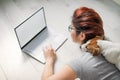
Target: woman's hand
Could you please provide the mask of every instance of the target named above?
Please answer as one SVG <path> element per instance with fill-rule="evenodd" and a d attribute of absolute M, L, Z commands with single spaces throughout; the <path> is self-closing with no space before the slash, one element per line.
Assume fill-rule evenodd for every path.
<path fill-rule="evenodd" d="M 56 55 L 54 50 L 51 45 L 46 46 L 43 50 L 45 59 L 46 59 L 46 63 L 49 62 L 53 61 L 52 62 L 54 63 L 56 59 Z"/>
<path fill-rule="evenodd" d="M 49 46 L 48 46 L 43 49 L 45 58 L 46 59 L 46 63 L 44 67 L 44 70 L 42 74 L 41 80 L 75 80 L 75 79 L 77 76 L 76 72 L 74 71 L 73 70 L 71 67 L 67 66 L 67 65 L 62 68 L 64 69 L 60 69 L 62 70 L 54 74 L 54 64 L 56 57 L 55 51 L 54 50 L 50 44 Z"/>

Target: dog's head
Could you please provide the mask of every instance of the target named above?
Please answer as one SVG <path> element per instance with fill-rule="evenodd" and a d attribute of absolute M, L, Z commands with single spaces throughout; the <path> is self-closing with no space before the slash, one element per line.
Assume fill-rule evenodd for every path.
<path fill-rule="evenodd" d="M 94 55 L 92 56 L 96 56 L 100 54 L 100 48 L 98 44 L 97 45 L 97 40 L 103 40 L 105 38 L 102 36 L 96 36 L 96 37 L 88 41 L 84 46 L 85 48 L 86 46 L 87 51 L 91 53 L 92 54 Z"/>

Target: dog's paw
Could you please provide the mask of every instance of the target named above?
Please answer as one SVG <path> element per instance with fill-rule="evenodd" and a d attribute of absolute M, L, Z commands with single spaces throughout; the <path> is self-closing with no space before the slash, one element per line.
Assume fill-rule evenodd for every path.
<path fill-rule="evenodd" d="M 87 45 L 90 43 L 88 42 L 82 45 L 81 46 L 81 51 L 85 52 L 89 50 L 87 50 Z"/>

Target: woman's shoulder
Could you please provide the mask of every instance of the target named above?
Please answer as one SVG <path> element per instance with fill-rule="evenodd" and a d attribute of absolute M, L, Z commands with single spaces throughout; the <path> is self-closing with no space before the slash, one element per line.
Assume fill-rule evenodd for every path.
<path fill-rule="evenodd" d="M 106 61 L 105 61 L 104 57 L 100 55 L 98 56 L 93 56 L 91 53 L 87 52 L 82 52 L 81 55 L 74 59 L 69 62 L 68 65 L 72 68 L 77 72 L 82 70 L 83 71 L 89 71 L 87 72 L 91 71 L 95 71 L 95 66 L 96 68 L 99 64 L 99 67 L 103 65 L 103 63 L 104 65 Z"/>
<path fill-rule="evenodd" d="M 94 56 L 89 52 L 82 52 L 80 56 L 79 55 L 78 59 L 81 59 L 88 62 L 91 61 L 89 62 L 93 62 L 97 63 L 102 61 L 106 61 L 104 57 L 102 55 Z"/>

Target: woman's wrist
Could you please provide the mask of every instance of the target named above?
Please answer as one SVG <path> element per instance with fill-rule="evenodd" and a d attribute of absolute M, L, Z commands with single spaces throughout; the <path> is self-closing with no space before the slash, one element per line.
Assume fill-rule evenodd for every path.
<path fill-rule="evenodd" d="M 46 63 L 50 63 L 53 64 L 55 63 L 55 60 L 53 59 L 46 59 Z"/>

